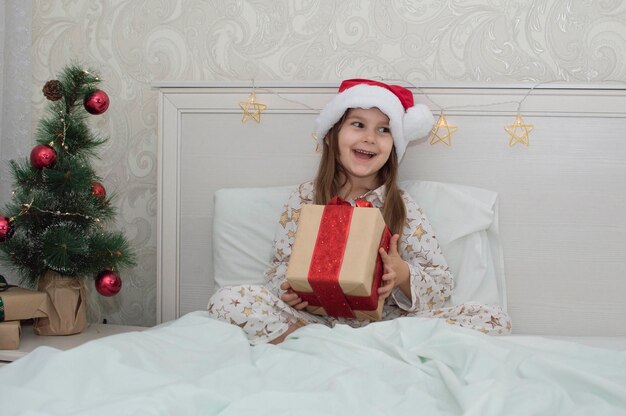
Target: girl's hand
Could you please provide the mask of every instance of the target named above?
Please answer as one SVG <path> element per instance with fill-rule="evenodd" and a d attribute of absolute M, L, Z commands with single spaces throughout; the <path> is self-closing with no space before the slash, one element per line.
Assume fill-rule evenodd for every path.
<path fill-rule="evenodd" d="M 398 245 L 399 235 L 394 233 L 390 241 L 390 247 L 388 253 L 382 248 L 378 249 L 383 263 L 383 269 L 382 284 L 378 291 L 379 297 L 385 299 L 390 295 L 396 286 L 401 286 L 402 290 L 406 292 L 405 287 L 410 293 L 409 280 L 409 269 L 407 264 L 401 257 L 398 252 Z"/>
<path fill-rule="evenodd" d="M 297 310 L 303 310 L 307 305 L 308 307 L 308 302 L 302 300 L 297 293 L 294 292 L 290 285 L 288 281 L 284 281 L 279 287 L 286 292 L 281 295 L 281 299 L 290 306 Z"/>

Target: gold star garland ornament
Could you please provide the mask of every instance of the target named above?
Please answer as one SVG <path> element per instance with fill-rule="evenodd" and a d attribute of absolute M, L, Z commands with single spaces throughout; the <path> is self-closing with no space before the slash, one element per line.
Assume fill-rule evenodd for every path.
<path fill-rule="evenodd" d="M 313 140 L 314 140 L 316 144 L 315 151 L 316 153 L 320 153 L 321 151 L 320 145 L 316 134 L 314 133 L 312 133 L 311 136 Z"/>
<path fill-rule="evenodd" d="M 254 90 L 249 96 L 247 101 L 242 102 L 238 103 L 243 111 L 242 123 L 248 121 L 246 120 L 252 119 L 258 123 L 260 123 L 261 112 L 265 110 L 267 106 L 257 101 L 256 96 Z"/>
<path fill-rule="evenodd" d="M 457 131 L 457 127 L 448 123 L 442 110 L 440 114 L 437 122 L 434 126 L 431 133 L 431 137 L 430 144 L 433 145 L 439 142 L 442 142 L 451 147 L 451 142 L 452 134 Z"/>
<path fill-rule="evenodd" d="M 510 136 L 509 145 L 512 146 L 518 143 L 522 143 L 523 145 L 528 146 L 529 144 L 529 133 L 534 129 L 534 125 L 525 123 L 520 113 L 518 113 L 513 124 L 507 125 L 506 124 L 505 129 Z"/>

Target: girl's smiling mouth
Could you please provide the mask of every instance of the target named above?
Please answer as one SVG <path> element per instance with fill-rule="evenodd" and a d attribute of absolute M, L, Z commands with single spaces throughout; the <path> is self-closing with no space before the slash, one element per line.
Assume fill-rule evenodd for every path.
<path fill-rule="evenodd" d="M 352 151 L 353 153 L 357 159 L 366 160 L 372 159 L 377 154 L 375 153 L 360 149 L 353 149 Z"/>

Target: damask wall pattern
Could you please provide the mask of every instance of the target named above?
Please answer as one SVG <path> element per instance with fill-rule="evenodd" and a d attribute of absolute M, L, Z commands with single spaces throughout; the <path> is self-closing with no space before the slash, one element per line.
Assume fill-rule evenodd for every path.
<path fill-rule="evenodd" d="M 156 227 L 157 93 L 150 85 L 157 81 L 315 80 L 332 81 L 350 77 L 377 77 L 406 80 L 416 85 L 423 82 L 537 83 L 558 80 L 571 83 L 626 82 L 626 3 L 619 0 L 369 0 L 90 0 L 33 0 L 32 38 L 33 126 L 46 108 L 40 87 L 70 62 L 81 62 L 99 71 L 104 81 L 102 86 L 111 97 L 111 106 L 104 115 L 90 119 L 93 128 L 111 137 L 96 166 L 108 190 L 118 195 L 114 202 L 119 210 L 117 226 L 123 229 L 140 254 L 138 267 L 123 273 L 124 289 L 112 299 L 93 298 L 94 319 L 106 318 L 111 323 L 154 325 L 156 306 Z M 24 152 L 33 145 L 25 142 Z"/>

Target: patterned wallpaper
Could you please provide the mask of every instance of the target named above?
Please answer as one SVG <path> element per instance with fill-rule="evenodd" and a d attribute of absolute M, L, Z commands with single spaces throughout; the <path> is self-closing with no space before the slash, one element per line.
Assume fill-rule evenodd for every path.
<path fill-rule="evenodd" d="M 153 81 L 192 80 L 338 80 L 348 77 L 374 76 L 412 81 L 510 83 L 561 80 L 576 83 L 616 80 L 626 82 L 626 3 L 619 0 L 388 0 L 370 1 L 348 0 L 33 0 L 32 26 L 33 124 L 39 119 L 46 103 L 40 93 L 41 86 L 70 61 L 79 61 L 99 70 L 112 103 L 106 114 L 92 120 L 92 127 L 111 138 L 96 166 L 109 192 L 117 193 L 118 221 L 140 253 L 139 267 L 123 272 L 124 286 L 120 294 L 110 300 L 92 296 L 97 320 L 105 318 L 112 323 L 147 325 L 155 324 L 156 296 L 156 226 L 157 92 L 150 87 Z M 24 151 L 33 147 L 28 142 Z"/>

